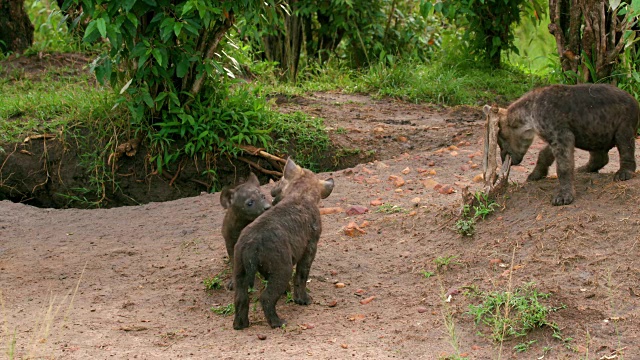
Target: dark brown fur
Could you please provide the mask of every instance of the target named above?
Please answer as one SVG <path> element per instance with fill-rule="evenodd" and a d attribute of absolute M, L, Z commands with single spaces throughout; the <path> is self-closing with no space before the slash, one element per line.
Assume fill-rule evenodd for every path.
<path fill-rule="evenodd" d="M 286 290 L 293 271 L 292 266 L 296 266 L 293 300 L 298 304 L 307 305 L 312 301 L 306 290 L 306 284 L 312 263 L 315 257 L 318 241 L 322 230 L 320 213 L 318 207 L 320 199 L 329 196 L 333 188 L 333 180 L 319 181 L 311 171 L 298 167 L 290 158 L 285 166 L 282 183 L 278 184 L 278 202 L 273 208 L 248 225 L 241 233 L 235 248 L 236 255 L 234 259 L 235 307 L 234 329 L 242 329 L 249 326 L 249 298 L 248 289 L 253 283 L 257 271 L 269 282 L 260 295 L 260 301 L 269 325 L 274 328 L 282 325 L 286 322 L 278 317 L 275 307 L 277 301 Z"/>
<path fill-rule="evenodd" d="M 251 172 L 247 181 L 233 188 L 224 188 L 221 193 L 220 198 L 221 204 L 227 211 L 223 220 L 222 228 L 222 232 L 230 262 L 233 265 L 234 248 L 241 232 L 246 226 L 271 207 L 270 203 L 260 189 L 259 179 Z M 233 289 L 233 281 L 230 281 L 227 286 L 228 289 Z"/>
<path fill-rule="evenodd" d="M 615 86 L 604 84 L 582 84 L 580 85 L 554 85 L 534 90 L 524 95 L 506 109 L 491 108 L 485 105 L 484 112 L 491 117 L 498 117 L 499 127 L 498 141 L 503 159 L 509 153 L 515 166 L 521 162 L 536 134 L 548 144 L 539 154 L 537 164 L 527 180 L 534 181 L 547 176 L 549 166 L 556 160 L 560 188 L 552 201 L 552 205 L 564 205 L 572 203 L 575 197 L 574 180 L 574 148 L 590 151 L 590 158 L 586 165 L 577 170 L 583 172 L 596 172 L 609 162 L 608 151 L 615 146 L 620 153 L 620 169 L 614 174 L 614 180 L 623 181 L 631 178 L 636 169 L 635 156 L 635 136 L 639 125 L 640 109 L 636 100 L 629 94 Z"/>

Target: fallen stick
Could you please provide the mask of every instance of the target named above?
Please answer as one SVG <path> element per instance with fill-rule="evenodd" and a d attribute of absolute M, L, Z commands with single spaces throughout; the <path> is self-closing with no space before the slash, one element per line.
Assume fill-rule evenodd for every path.
<path fill-rule="evenodd" d="M 283 164 L 286 164 L 286 160 L 277 156 L 271 154 L 266 152 L 263 150 L 250 145 L 235 145 L 239 148 L 246 152 L 251 154 L 255 156 L 261 156 L 268 159 L 274 160 Z"/>
<path fill-rule="evenodd" d="M 237 159 L 246 163 L 253 167 L 257 170 L 262 172 L 266 174 L 282 177 L 282 173 L 277 171 L 269 170 L 265 169 L 258 164 L 252 161 L 241 156 L 237 156 Z"/>

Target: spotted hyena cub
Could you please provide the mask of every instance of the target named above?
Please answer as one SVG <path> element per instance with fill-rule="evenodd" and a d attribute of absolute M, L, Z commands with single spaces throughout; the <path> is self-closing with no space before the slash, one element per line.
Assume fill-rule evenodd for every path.
<path fill-rule="evenodd" d="M 261 191 L 259 181 L 255 174 L 250 173 L 249 178 L 243 183 L 233 188 L 224 188 L 220 195 L 220 200 L 221 204 L 227 211 L 223 220 L 222 229 L 222 233 L 225 243 L 230 263 L 233 264 L 234 248 L 241 232 L 246 226 L 267 210 L 271 208 L 271 203 Z M 229 290 L 233 289 L 233 281 L 230 281 L 227 286 Z"/>
<path fill-rule="evenodd" d="M 616 146 L 620 155 L 620 169 L 614 174 L 614 180 L 623 181 L 631 178 L 636 169 L 635 154 L 635 136 L 639 125 L 640 113 L 638 102 L 628 93 L 614 86 L 606 84 L 582 84 L 580 85 L 554 85 L 533 90 L 522 97 L 505 109 L 485 105 L 483 112 L 492 119 L 497 118 L 499 126 L 498 141 L 503 161 L 508 153 L 512 159 L 512 164 L 516 165 L 520 163 L 536 135 L 548 144 L 539 154 L 536 166 L 528 177 L 528 181 L 538 180 L 547 176 L 549 166 L 556 160 L 560 188 L 552 200 L 552 205 L 566 205 L 574 202 L 574 147 L 591 152 L 588 163 L 577 170 L 583 172 L 596 172 L 609 162 L 608 151 Z"/>
<path fill-rule="evenodd" d="M 276 187 L 275 192 L 277 199 L 273 208 L 248 225 L 241 233 L 235 248 L 234 268 L 235 296 L 235 316 L 233 324 L 234 329 L 242 329 L 249 326 L 249 298 L 248 289 L 253 283 L 256 273 L 259 272 L 269 283 L 260 296 L 260 301 L 269 325 L 274 328 L 282 325 L 286 322 L 278 316 L 274 305 L 285 291 L 292 276 L 293 271 L 292 267 L 296 265 L 293 300 L 298 304 L 307 305 L 312 301 L 306 290 L 306 284 L 322 230 L 320 213 L 318 206 L 320 200 L 330 195 L 334 187 L 333 179 L 318 180 L 313 172 L 298 166 L 289 158 L 283 172 L 283 178 Z"/>

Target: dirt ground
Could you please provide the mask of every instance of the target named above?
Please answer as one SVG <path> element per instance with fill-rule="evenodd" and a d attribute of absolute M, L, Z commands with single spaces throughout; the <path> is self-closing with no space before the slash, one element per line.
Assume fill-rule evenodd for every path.
<path fill-rule="evenodd" d="M 279 300 L 277 311 L 289 322 L 285 328 L 269 329 L 258 303 L 250 311 L 251 328 L 236 332 L 232 327 L 233 317 L 212 312 L 233 302 L 233 292 L 222 289 L 206 290 L 203 282 L 219 275 L 224 281 L 229 277 L 224 244 L 220 231 L 224 212 L 217 193 L 146 205 L 93 210 L 37 208 L 7 201 L 0 202 L 0 349 L 16 358 L 53 359 L 285 359 L 438 359 L 458 355 L 472 359 L 640 359 L 640 244 L 640 175 L 626 182 L 613 183 L 613 173 L 618 167 L 617 151 L 611 150 L 611 163 L 598 174 L 576 175 L 577 200 L 569 206 L 553 207 L 550 199 L 558 184 L 553 177 L 534 183 L 524 182 L 542 145 L 536 141 L 521 166 L 512 167 L 511 185 L 496 212 L 477 224 L 475 236 L 465 238 L 454 231 L 463 186 L 481 189 L 473 180 L 481 171 L 483 118 L 478 108 L 441 109 L 433 106 L 409 104 L 389 99 L 374 100 L 367 96 L 322 93 L 277 101 L 282 111 L 302 110 L 325 118 L 333 141 L 346 149 L 344 156 L 363 157 L 374 152 L 381 161 L 367 162 L 342 170 L 317 175 L 322 178 L 334 177 L 335 191 L 321 203 L 323 207 L 366 206 L 367 213 L 349 216 L 345 212 L 323 215 L 323 232 L 307 288 L 315 301 L 307 307 Z M 479 303 L 464 290 L 507 291 L 532 281 L 540 292 L 551 293 L 546 305 L 561 308 L 548 316 L 560 327 L 561 340 L 555 338 L 548 326 L 500 344 L 478 334 L 488 329 L 475 325 L 467 305 Z M 455 256 L 454 263 L 437 271 L 434 259 Z M 365 232 L 351 237 L 344 230 L 353 221 Z M 528 351 L 517 353 L 513 346 L 534 340 Z M 433 189 L 437 185 L 449 185 L 455 192 L 448 194 Z M 578 150 L 575 162 L 585 163 L 587 154 Z M 393 175 L 405 180 L 401 186 L 388 179 Z M 392 204 L 401 208 L 400 212 L 387 211 Z M 423 270 L 435 273 L 430 277 L 423 276 Z M 374 199 L 386 205 L 372 206 Z"/>

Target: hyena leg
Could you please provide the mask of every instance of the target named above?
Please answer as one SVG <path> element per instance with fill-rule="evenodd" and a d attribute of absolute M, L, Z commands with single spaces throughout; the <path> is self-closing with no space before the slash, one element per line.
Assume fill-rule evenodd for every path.
<path fill-rule="evenodd" d="M 284 266 L 280 269 L 276 269 L 270 274 L 267 286 L 263 291 L 260 297 L 260 301 L 266 318 L 269 324 L 273 328 L 280 327 L 287 322 L 280 318 L 279 318 L 276 312 L 276 304 L 279 299 L 285 292 L 292 275 L 292 265 L 289 263 Z"/>
<path fill-rule="evenodd" d="M 633 175 L 636 169 L 635 154 L 635 129 L 621 129 L 616 134 L 616 144 L 620 157 L 620 169 L 614 174 L 614 181 L 622 181 L 629 180 Z"/>
<path fill-rule="evenodd" d="M 558 137 L 550 146 L 556 159 L 557 173 L 560 184 L 560 188 L 552 200 L 552 204 L 557 206 L 562 205 L 567 205 L 573 202 L 575 197 L 574 180 L 574 172 L 575 168 L 574 161 L 574 149 L 575 139 L 573 133 L 567 132 L 562 134 L 558 134 Z"/>
<path fill-rule="evenodd" d="M 312 303 L 312 297 L 306 292 L 306 285 L 309 275 L 311 266 L 316 254 L 317 247 L 313 241 L 309 245 L 306 252 L 297 264 L 296 269 L 296 273 L 294 281 L 294 300 L 296 304 L 303 305 L 308 305 Z"/>
<path fill-rule="evenodd" d="M 248 293 L 249 285 L 253 283 L 253 279 L 249 278 L 255 276 L 254 274 L 250 276 L 248 275 L 243 266 L 239 266 L 237 261 L 234 268 L 234 274 L 233 281 L 235 284 L 235 295 L 234 299 L 235 313 L 233 325 L 234 329 L 238 330 L 243 329 L 249 326 L 249 320 L 248 316 L 249 308 L 249 295 Z"/>
<path fill-rule="evenodd" d="M 578 172 L 597 172 L 605 166 L 609 162 L 608 151 L 589 151 L 590 155 L 589 160 L 587 164 L 577 169 Z"/>
<path fill-rule="evenodd" d="M 539 153 L 537 162 L 535 167 L 530 175 L 528 176 L 527 181 L 534 181 L 539 180 L 547 176 L 550 165 L 554 162 L 555 158 L 554 154 L 549 145 L 548 145 Z"/>

